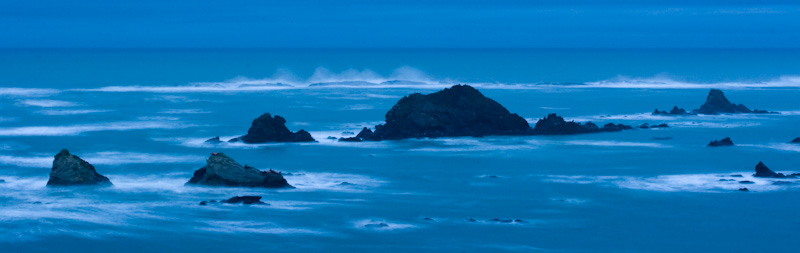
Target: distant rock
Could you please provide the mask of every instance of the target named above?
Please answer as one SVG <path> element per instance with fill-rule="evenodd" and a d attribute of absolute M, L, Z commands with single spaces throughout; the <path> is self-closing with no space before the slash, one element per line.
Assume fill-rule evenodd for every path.
<path fill-rule="evenodd" d="M 735 181 L 737 180 L 731 179 L 719 179 L 719 181 Z"/>
<path fill-rule="evenodd" d="M 302 129 L 293 133 L 285 126 L 286 120 L 278 115 L 272 116 L 268 113 L 265 113 L 253 121 L 248 133 L 240 138 L 243 143 L 261 143 L 284 142 L 313 142 L 315 141 L 308 132 Z"/>
<path fill-rule="evenodd" d="M 561 117 L 553 113 L 544 118 L 539 120 L 535 125 L 533 132 L 534 135 L 564 135 L 588 133 L 607 132 L 612 132 L 632 129 L 632 127 L 627 125 L 608 123 L 601 128 L 591 122 L 583 124 L 572 121 L 567 122 Z"/>
<path fill-rule="evenodd" d="M 754 184 L 755 182 L 747 180 L 743 180 L 745 181 L 739 181 L 740 184 Z"/>
<path fill-rule="evenodd" d="M 434 219 L 429 217 L 425 217 L 424 219 L 423 217 L 423 220 L 430 221 L 436 221 Z"/>
<path fill-rule="evenodd" d="M 694 113 L 690 113 L 685 110 L 685 109 L 674 106 L 669 112 L 665 111 L 660 111 L 657 109 L 652 113 L 653 115 L 672 116 L 679 116 L 694 115 Z"/>
<path fill-rule="evenodd" d="M 798 137 L 796 138 L 789 142 L 795 144 L 800 144 L 800 137 Z"/>
<path fill-rule="evenodd" d="M 207 160 L 207 165 L 195 171 L 193 176 L 186 184 L 196 184 L 214 186 L 262 187 L 269 188 L 275 188 L 292 187 L 284 178 L 281 173 L 273 170 L 265 171 L 261 171 L 247 165 L 243 166 L 224 154 L 225 153 L 212 153 Z"/>
<path fill-rule="evenodd" d="M 383 228 L 388 227 L 390 226 L 386 223 L 381 222 L 379 223 L 373 223 L 365 224 L 364 227 L 369 228 Z"/>
<path fill-rule="evenodd" d="M 739 188 L 738 191 L 745 192 L 749 192 L 749 189 L 747 188 Z"/>
<path fill-rule="evenodd" d="M 730 138 L 728 137 L 723 138 L 725 139 L 711 141 L 707 146 L 710 147 L 729 146 L 734 146 L 734 144 Z"/>
<path fill-rule="evenodd" d="M 467 218 L 466 221 L 471 222 L 476 222 L 477 220 L 473 218 Z"/>
<path fill-rule="evenodd" d="M 751 110 L 745 106 L 741 104 L 736 104 L 732 103 L 726 98 L 721 90 L 717 89 L 711 89 L 708 94 L 706 102 L 699 108 L 694 110 L 695 113 L 700 114 L 709 114 L 732 113 L 771 113 L 763 110 Z"/>
<path fill-rule="evenodd" d="M 226 142 L 232 143 L 236 143 L 241 141 L 240 137 L 237 137 L 235 138 L 230 139 Z"/>
<path fill-rule="evenodd" d="M 399 100 L 385 115 L 385 124 L 375 126 L 375 131 L 372 136 L 363 136 L 368 133 L 363 130 L 358 138 L 364 140 L 396 140 L 410 138 L 427 138 L 470 136 L 477 137 L 491 135 L 531 135 L 531 128 L 525 119 L 516 114 L 512 114 L 504 107 L 495 101 L 486 97 L 473 87 L 466 85 L 456 85 L 441 91 L 425 95 L 418 93 L 414 93 Z"/>
<path fill-rule="evenodd" d="M 639 128 L 642 129 L 649 129 L 650 127 L 648 123 L 644 123 L 640 125 Z"/>
<path fill-rule="evenodd" d="M 756 173 L 752 176 L 766 178 L 795 178 L 800 177 L 800 173 L 796 173 L 788 175 L 782 174 L 784 173 L 777 173 L 768 168 L 763 162 L 759 162 L 756 166 L 755 169 Z"/>
<path fill-rule="evenodd" d="M 329 136 L 325 139 L 334 140 L 338 139 L 337 138 L 333 136 Z"/>
<path fill-rule="evenodd" d="M 247 204 L 245 205 L 254 204 L 265 204 L 265 203 L 261 201 L 262 196 L 236 196 L 229 199 L 221 201 L 221 203 L 234 204 Z"/>
<path fill-rule="evenodd" d="M 218 136 L 211 138 L 205 141 L 204 142 L 204 143 L 215 144 L 221 143 L 223 141 L 221 141 L 219 136 Z"/>
<path fill-rule="evenodd" d="M 359 134 L 354 137 L 342 138 L 339 139 L 339 141 L 350 142 L 371 141 L 379 141 L 380 139 L 376 137 L 374 133 L 369 128 L 365 127 L 359 132 Z"/>
<path fill-rule="evenodd" d="M 364 141 L 360 138 L 354 137 L 347 137 L 345 138 L 343 137 L 338 139 L 339 142 L 361 142 Z"/>
<path fill-rule="evenodd" d="M 47 186 L 58 186 L 81 185 L 111 185 L 110 179 L 96 172 L 95 168 L 90 164 L 77 156 L 70 154 L 67 149 L 62 149 L 55 157 Z"/>
<path fill-rule="evenodd" d="M 342 135 L 355 135 L 355 133 L 350 131 L 346 131 L 342 132 Z"/>
<path fill-rule="evenodd" d="M 650 128 L 666 128 L 670 127 L 665 123 L 661 123 L 663 124 L 659 124 L 650 126 Z"/>
<path fill-rule="evenodd" d="M 5 183 L 6 181 L 4 179 L 0 179 L 0 183 Z"/>

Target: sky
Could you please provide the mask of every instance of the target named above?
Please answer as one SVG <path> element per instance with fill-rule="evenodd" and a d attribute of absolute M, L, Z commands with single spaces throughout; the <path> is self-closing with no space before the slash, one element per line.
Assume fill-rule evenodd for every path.
<path fill-rule="evenodd" d="M 296 0 L 278 1 L 138 0 L 134 1 L 82 0 L 1 0 L 0 5 L 0 48 L 796 48 L 800 47 L 800 1 L 753 1 L 683 0 L 659 1 L 593 0 L 514 1 L 508 0 L 481 1 L 463 0 L 458 1 L 416 0 L 393 1 L 365 0 L 321 1 Z"/>

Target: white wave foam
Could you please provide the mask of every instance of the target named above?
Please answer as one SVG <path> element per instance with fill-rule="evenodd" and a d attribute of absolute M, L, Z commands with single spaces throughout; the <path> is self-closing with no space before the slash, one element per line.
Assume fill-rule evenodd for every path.
<path fill-rule="evenodd" d="M 660 148 L 671 148 L 672 146 L 659 143 L 643 142 L 635 142 L 613 141 L 586 140 L 575 140 L 573 141 L 567 141 L 563 144 L 569 145 L 590 146 L 617 147 L 637 147 Z"/>
<path fill-rule="evenodd" d="M 243 233 L 266 234 L 277 234 L 281 235 L 302 234 L 320 235 L 326 233 L 322 231 L 300 228 L 289 228 L 278 225 L 274 223 L 266 222 L 242 221 L 203 221 L 204 226 L 196 227 L 196 229 L 212 232 L 236 234 Z"/>
<path fill-rule="evenodd" d="M 57 100 L 41 99 L 28 99 L 26 100 L 22 100 L 18 101 L 18 105 L 24 106 L 47 107 L 73 107 L 79 105 L 73 102 Z"/>
<path fill-rule="evenodd" d="M 751 147 L 768 149 L 772 149 L 784 151 L 796 152 L 800 152 L 800 144 L 786 143 L 771 143 L 769 144 L 737 144 L 737 146 Z"/>
<path fill-rule="evenodd" d="M 7 96 L 30 97 L 35 97 L 46 96 L 56 94 L 61 91 L 54 89 L 30 88 L 6 87 L 0 87 L 0 96 Z"/>
<path fill-rule="evenodd" d="M 111 165 L 134 164 L 180 163 L 202 163 L 206 158 L 202 156 L 190 155 L 162 154 L 143 153 L 133 152 L 105 151 L 81 154 L 78 154 L 81 158 L 94 165 Z M 14 165 L 21 167 L 27 167 L 46 168 L 52 166 L 53 156 L 18 156 L 0 155 L 0 164 Z"/>
<path fill-rule="evenodd" d="M 111 112 L 111 110 L 93 110 L 87 109 L 85 110 L 41 110 L 36 112 L 43 115 L 59 116 L 62 115 L 74 115 L 87 114 L 96 113 Z"/>
<path fill-rule="evenodd" d="M 380 231 L 389 231 L 409 229 L 413 228 L 417 228 L 417 226 L 410 224 L 391 222 L 381 219 L 363 219 L 361 220 L 357 220 L 353 222 L 354 228 L 359 229 L 365 230 Z"/>
<path fill-rule="evenodd" d="M 583 184 L 592 184 L 611 185 L 622 188 L 640 190 L 671 192 L 734 192 L 741 188 L 747 188 L 751 191 L 761 192 L 787 190 L 800 188 L 800 180 L 793 179 L 760 178 L 752 176 L 752 172 L 734 172 L 723 174 L 697 174 L 665 175 L 650 177 L 614 176 L 547 176 L 544 180 L 549 182 Z M 790 184 L 773 184 L 780 181 L 790 181 Z M 754 182 L 749 184 L 738 183 L 742 181 Z M 742 177 L 729 177 L 735 174 L 742 175 Z"/>
<path fill-rule="evenodd" d="M 129 122 L 113 122 L 92 124 L 57 126 L 38 126 L 12 127 L 0 128 L 0 136 L 62 136 L 77 135 L 88 132 L 105 131 L 123 131 L 147 129 L 179 129 L 191 127 L 194 125 L 182 124 L 175 122 L 145 121 L 133 121 Z"/>
<path fill-rule="evenodd" d="M 292 191 L 327 191 L 350 192 L 364 192 L 369 189 L 379 187 L 387 182 L 366 176 L 353 174 L 302 172 L 298 172 L 290 175 L 284 175 L 289 184 L 297 188 Z"/>
<path fill-rule="evenodd" d="M 166 114 L 203 114 L 210 113 L 212 112 L 204 110 L 198 109 L 167 109 L 159 112 L 159 113 Z"/>
<path fill-rule="evenodd" d="M 658 76 L 647 78 L 637 78 L 622 76 L 613 79 L 594 82 L 587 82 L 585 87 L 600 88 L 632 88 L 636 89 L 640 88 L 649 89 L 706 89 L 713 88 L 736 89 L 765 88 L 800 88 L 800 76 L 787 76 L 779 77 L 775 79 L 764 81 L 738 82 L 697 83 L 690 82 L 678 81 L 668 77 L 662 76 Z M 579 86 L 565 86 L 568 87 L 581 87 Z"/>

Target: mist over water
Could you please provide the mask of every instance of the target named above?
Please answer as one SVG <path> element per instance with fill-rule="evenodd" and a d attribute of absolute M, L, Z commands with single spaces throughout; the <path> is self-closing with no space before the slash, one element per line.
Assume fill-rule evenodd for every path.
<path fill-rule="evenodd" d="M 800 202 L 794 201 L 800 182 L 752 177 L 759 160 L 777 172 L 800 172 L 799 146 L 787 143 L 800 135 L 796 126 L 800 125 L 800 50 L 564 50 L 125 50 L 48 50 L 0 50 L 0 180 L 0 252 L 71 250 L 90 253 L 112 248 L 121 252 L 164 251 L 182 252 L 243 250 L 314 251 L 586 251 L 793 251 Z M 415 92 L 428 93 L 459 83 L 468 83 L 532 124 L 551 112 L 573 121 L 635 125 L 667 123 L 669 128 L 564 136 L 493 136 L 350 143 L 327 138 L 353 137 L 361 128 L 383 123 L 385 113 L 402 97 Z M 293 189 L 217 188 L 184 185 L 212 152 L 223 152 L 242 164 L 284 172 Z M 104 188 L 45 188 L 54 155 L 64 147 L 92 164 L 114 184 Z M 217 135 L 224 141 L 245 134 L 253 119 L 266 112 L 286 118 L 289 130 L 306 129 L 318 142 L 278 144 L 204 143 Z M 700 107 L 710 88 L 722 88 L 730 101 L 778 114 L 704 115 L 679 117 L 653 116 L 650 112 L 678 106 L 689 110 Z M 259 195 L 268 206 L 199 205 L 200 201 L 219 200 L 245 195 Z M 731 136 L 735 147 L 707 148 L 707 142 Z"/>

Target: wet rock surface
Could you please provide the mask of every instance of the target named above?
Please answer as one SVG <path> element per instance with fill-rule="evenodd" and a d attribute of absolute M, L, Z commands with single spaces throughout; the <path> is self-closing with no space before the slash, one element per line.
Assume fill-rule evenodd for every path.
<path fill-rule="evenodd" d="M 283 117 L 276 115 L 274 117 L 268 113 L 265 113 L 253 121 L 248 133 L 240 138 L 243 143 L 263 143 L 286 142 L 313 142 L 315 141 L 308 132 L 302 129 L 296 132 L 291 132 L 285 125 L 286 121 Z"/>
<path fill-rule="evenodd" d="M 279 188 L 292 187 L 284 178 L 282 174 L 273 170 L 265 171 L 261 171 L 246 165 L 243 166 L 232 159 L 223 153 L 212 153 L 207 160 L 207 165 L 195 171 L 193 176 L 187 184 L 205 185 L 212 186 L 228 186 L 251 187 Z"/>
<path fill-rule="evenodd" d="M 59 186 L 82 185 L 111 185 L 110 179 L 96 172 L 95 168 L 90 164 L 79 157 L 71 154 L 67 149 L 62 149 L 54 158 L 53 164 L 47 186 Z"/>

